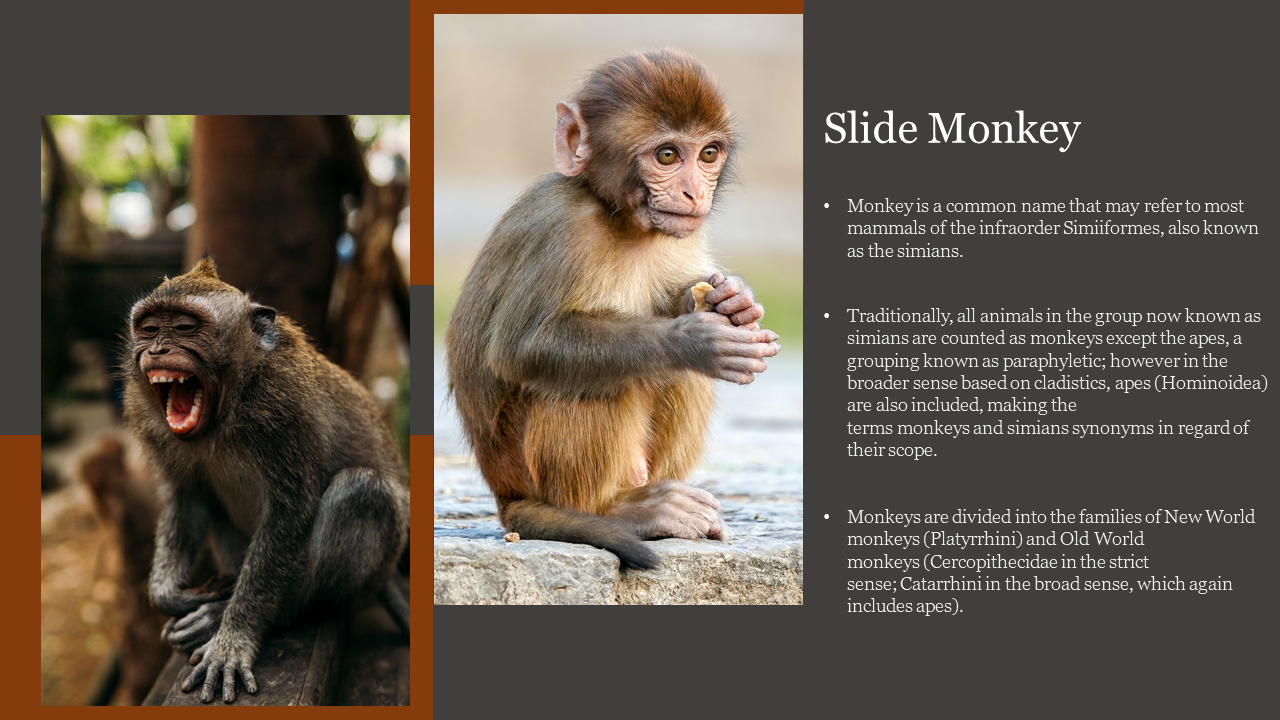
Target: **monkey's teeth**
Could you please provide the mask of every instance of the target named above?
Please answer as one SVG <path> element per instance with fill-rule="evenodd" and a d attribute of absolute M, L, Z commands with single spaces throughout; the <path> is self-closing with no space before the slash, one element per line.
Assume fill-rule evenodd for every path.
<path fill-rule="evenodd" d="M 167 374 L 172 371 L 155 370 L 148 374 L 148 378 L 151 384 L 162 383 L 171 383 L 175 381 L 182 383 L 191 375 L 177 371 L 173 371 L 173 374 Z"/>
<path fill-rule="evenodd" d="M 168 392 L 165 404 L 165 418 L 171 430 L 178 434 L 185 434 L 193 429 L 199 422 L 203 406 L 204 393 L 202 387 L 197 387 L 192 395 L 190 404 L 183 414 L 180 421 L 174 413 L 174 398 L 178 390 L 174 388 Z"/>

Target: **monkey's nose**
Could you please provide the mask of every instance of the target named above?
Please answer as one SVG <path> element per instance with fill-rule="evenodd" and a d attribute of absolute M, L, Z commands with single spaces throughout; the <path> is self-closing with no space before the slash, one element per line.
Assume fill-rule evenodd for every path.
<path fill-rule="evenodd" d="M 685 186 L 680 191 L 683 198 L 682 202 L 686 202 L 690 204 L 695 211 L 701 208 L 706 202 L 706 194 L 701 188 Z"/>

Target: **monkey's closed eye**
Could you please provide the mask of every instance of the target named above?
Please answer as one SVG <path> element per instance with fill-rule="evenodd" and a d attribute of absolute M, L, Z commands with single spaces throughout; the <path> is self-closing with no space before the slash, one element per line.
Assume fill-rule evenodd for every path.
<path fill-rule="evenodd" d="M 714 163 L 718 157 L 719 150 L 714 146 L 708 146 L 701 151 L 701 160 L 707 164 Z"/>
<path fill-rule="evenodd" d="M 678 158 L 678 153 L 674 148 L 664 147 L 656 151 L 656 158 L 661 165 L 672 165 Z"/>

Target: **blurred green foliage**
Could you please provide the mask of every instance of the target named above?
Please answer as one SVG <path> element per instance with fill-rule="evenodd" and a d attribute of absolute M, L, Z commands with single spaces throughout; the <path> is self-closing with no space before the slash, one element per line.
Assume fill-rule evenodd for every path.
<path fill-rule="evenodd" d="M 184 185 L 189 162 L 193 115 L 89 115 L 83 116 L 53 115 L 48 117 L 65 155 L 87 184 L 100 187 L 107 191 L 118 190 L 131 181 L 144 179 L 158 173 L 164 173 L 170 185 Z"/>
<path fill-rule="evenodd" d="M 95 191 L 85 199 L 84 211 L 90 220 L 99 224 L 109 224 L 107 206 L 111 197 L 133 182 L 141 183 L 155 206 L 157 217 L 161 221 L 169 210 L 186 200 L 194 119 L 193 115 L 52 115 L 48 117 L 64 159 L 74 170 L 82 189 Z M 352 129 L 366 151 L 366 159 L 375 175 L 408 172 L 409 115 L 352 115 Z M 45 185 L 42 165 L 42 192 Z"/>

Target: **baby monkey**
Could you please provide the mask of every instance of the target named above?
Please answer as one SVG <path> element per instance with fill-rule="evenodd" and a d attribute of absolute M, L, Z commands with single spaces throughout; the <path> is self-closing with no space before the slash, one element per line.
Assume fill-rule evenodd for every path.
<path fill-rule="evenodd" d="M 464 284 L 446 334 L 450 380 L 464 428 L 506 528 L 524 538 L 586 543 L 615 552 L 625 567 L 653 568 L 659 559 L 643 540 L 671 537 L 723 539 L 719 503 L 710 493 L 682 482 L 699 460 L 714 400 L 713 379 L 749 384 L 779 350 L 777 334 L 759 327 L 764 310 L 744 280 L 719 272 L 708 254 L 701 228 L 719 183 L 728 177 L 735 150 L 734 124 L 718 88 L 706 68 L 685 53 L 667 50 L 620 56 L 598 66 L 572 98 L 556 105 L 555 172 L 532 186 L 498 222 Z M 695 312 L 698 299 L 713 311 Z"/>
<path fill-rule="evenodd" d="M 189 273 L 169 279 L 131 308 L 124 365 L 126 421 L 163 475 L 163 501 L 150 580 L 150 599 L 160 611 L 172 617 L 163 637 L 176 648 L 190 652 L 194 668 L 181 686 L 187 692 L 202 682 L 201 700 L 210 702 L 221 680 L 223 700 L 234 701 L 237 672 L 249 693 L 258 691 L 252 668 L 267 628 L 286 625 L 305 612 L 343 608 L 363 597 L 378 592 L 407 635 L 409 624 L 408 605 L 392 574 L 410 533 L 408 481 L 395 443 L 365 388 L 313 348 L 296 324 L 219 279 L 212 261 L 206 256 Z M 207 540 L 223 577 L 198 588 L 188 588 L 191 570 Z"/>

